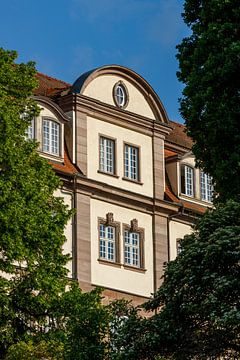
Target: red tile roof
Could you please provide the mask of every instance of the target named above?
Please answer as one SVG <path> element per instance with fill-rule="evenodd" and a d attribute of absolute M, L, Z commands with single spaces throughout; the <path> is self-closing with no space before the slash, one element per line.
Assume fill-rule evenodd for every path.
<path fill-rule="evenodd" d="M 186 134 L 186 127 L 182 124 L 172 121 L 170 121 L 170 125 L 174 128 L 166 138 L 166 141 L 171 143 L 179 145 L 187 149 L 191 149 L 193 144 L 193 142 L 191 138 Z"/>
<path fill-rule="evenodd" d="M 164 150 L 164 155 L 165 159 L 170 157 L 178 155 L 177 154 L 177 153 L 171 150 L 165 149 Z"/>
<path fill-rule="evenodd" d="M 36 75 L 37 80 L 39 81 L 39 85 L 37 89 L 34 91 L 35 95 L 39 95 L 52 97 L 57 95 L 61 93 L 64 90 L 68 89 L 71 85 L 71 84 L 65 82 L 38 72 Z"/>
<path fill-rule="evenodd" d="M 49 161 L 53 168 L 53 169 L 58 170 L 67 174 L 75 174 L 80 172 L 74 164 L 73 165 L 68 155 L 68 153 L 66 148 L 65 146 L 64 155 L 64 162 L 62 163 L 55 162 L 53 161 Z"/>

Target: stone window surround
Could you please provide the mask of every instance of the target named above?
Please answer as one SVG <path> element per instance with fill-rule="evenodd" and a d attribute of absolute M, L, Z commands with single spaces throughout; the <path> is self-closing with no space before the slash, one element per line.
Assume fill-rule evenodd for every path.
<path fill-rule="evenodd" d="M 145 271 L 144 251 L 144 247 L 145 235 L 144 229 L 138 226 L 138 221 L 137 219 L 133 219 L 132 221 L 131 219 L 130 225 L 126 224 L 123 224 L 122 227 L 123 235 L 124 233 L 124 231 L 134 232 L 139 234 L 139 244 L 140 260 L 139 258 L 140 263 L 139 267 L 130 265 L 124 263 L 124 268 L 132 269 L 136 270 Z M 123 237 L 123 247 L 125 246 L 124 241 L 124 235 Z M 124 257 L 124 247 L 123 249 L 123 259 Z"/>
<path fill-rule="evenodd" d="M 120 262 L 120 253 L 119 249 L 120 245 L 120 223 L 115 221 L 114 220 L 113 213 L 110 213 L 110 212 L 106 214 L 106 218 L 98 218 L 98 252 L 99 256 L 98 260 L 99 262 L 108 263 L 114 265 L 121 265 Z M 115 261 L 108 260 L 106 259 L 100 258 L 100 224 L 102 224 L 106 226 L 111 226 L 115 228 Z"/>
<path fill-rule="evenodd" d="M 124 236 L 122 239 L 123 248 L 122 251 L 123 263 L 121 262 L 120 239 L 120 222 L 115 221 L 114 218 L 113 213 L 107 213 L 106 218 L 98 217 L 98 252 L 99 256 L 97 260 L 100 264 L 109 265 L 116 267 L 123 268 L 127 270 L 131 270 L 139 272 L 145 272 L 144 249 L 145 233 L 143 228 L 138 227 L 138 220 L 134 219 L 130 221 L 130 225 L 122 223 L 122 229 L 123 229 L 122 233 L 124 234 L 124 229 L 131 232 L 135 232 L 139 233 L 140 249 L 140 267 L 132 266 L 124 263 Z M 100 258 L 100 224 L 103 224 L 107 226 L 111 226 L 115 227 L 115 261 Z"/>

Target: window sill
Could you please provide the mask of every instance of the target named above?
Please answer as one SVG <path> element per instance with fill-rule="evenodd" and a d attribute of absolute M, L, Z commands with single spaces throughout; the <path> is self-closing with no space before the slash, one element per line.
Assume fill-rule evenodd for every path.
<path fill-rule="evenodd" d="M 123 264 L 124 269 L 137 272 L 144 273 L 146 272 L 146 269 L 133 266 L 125 264 Z"/>
<path fill-rule="evenodd" d="M 41 150 L 38 150 L 39 154 L 43 157 L 47 159 L 49 159 L 58 163 L 60 162 L 63 163 L 64 161 L 64 159 L 62 155 L 55 155 L 45 152 Z"/>
<path fill-rule="evenodd" d="M 121 267 L 121 263 L 116 262 L 103 259 L 99 258 L 98 261 L 99 263 L 105 265 L 109 265 L 111 266 L 120 268 Z"/>
<path fill-rule="evenodd" d="M 107 172 L 101 171 L 103 170 L 98 170 L 97 172 L 101 174 L 111 176 L 115 178 L 119 178 L 119 176 L 113 173 Z"/>
<path fill-rule="evenodd" d="M 194 196 L 191 196 L 181 193 L 179 194 L 179 198 L 190 202 L 205 206 L 211 206 L 209 207 L 213 206 L 213 202 L 209 202 L 204 200 L 202 200 Z"/>
<path fill-rule="evenodd" d="M 122 180 L 131 182 L 132 183 L 138 184 L 139 185 L 143 185 L 143 183 L 141 181 L 132 179 L 126 177 L 122 177 Z"/>

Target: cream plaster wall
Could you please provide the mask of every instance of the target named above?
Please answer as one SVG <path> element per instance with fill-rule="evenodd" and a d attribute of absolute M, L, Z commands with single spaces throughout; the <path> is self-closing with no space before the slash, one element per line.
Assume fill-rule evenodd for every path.
<path fill-rule="evenodd" d="M 177 254 L 177 239 L 182 238 L 186 235 L 192 233 L 192 229 L 191 226 L 177 221 L 172 221 L 172 219 L 169 223 L 169 234 L 170 240 L 169 238 L 170 244 L 170 260 L 174 260 L 176 258 Z"/>
<path fill-rule="evenodd" d="M 153 256 L 152 223 L 152 219 L 151 215 L 145 214 L 97 200 L 91 198 L 91 280 L 92 284 L 101 286 L 141 296 L 149 296 L 153 291 Z M 114 215 L 114 221 L 121 222 L 120 245 L 120 262 L 123 263 L 123 248 L 122 225 L 123 223 L 130 224 L 130 221 L 135 218 L 138 220 L 138 226 L 144 228 L 145 232 L 144 253 L 144 259 L 146 272 L 141 272 L 134 270 L 130 270 L 121 266 L 120 268 L 98 262 L 99 254 L 99 248 L 98 217 L 105 218 L 108 212 L 112 212 Z"/>
<path fill-rule="evenodd" d="M 72 218 L 70 218 L 66 226 L 65 227 L 64 233 L 66 237 L 67 241 L 64 243 L 63 248 L 63 253 L 66 254 L 70 254 L 71 258 L 73 255 L 72 251 L 73 243 L 73 229 Z M 70 210 L 71 208 L 72 210 L 72 193 L 69 192 L 62 189 L 57 189 L 59 190 L 55 191 L 54 196 L 63 198 L 65 206 L 66 204 Z M 72 260 L 70 260 L 67 264 L 66 266 L 69 272 L 68 273 L 68 277 L 72 277 Z"/>
<path fill-rule="evenodd" d="M 111 105 L 115 105 L 113 98 L 113 88 L 116 83 L 121 80 L 127 88 L 129 96 L 129 101 L 126 110 L 155 120 L 155 117 L 147 101 L 141 92 L 130 82 L 126 80 L 122 77 L 114 75 L 101 75 L 90 82 L 83 91 L 83 95 L 99 100 L 103 102 Z"/>
<path fill-rule="evenodd" d="M 88 177 L 111 185 L 137 193 L 152 197 L 153 195 L 153 171 L 152 148 L 152 138 L 148 136 L 114 125 L 98 120 L 94 118 L 88 117 L 87 122 L 87 141 L 88 147 L 87 152 L 88 162 L 88 170 L 87 168 Z M 99 135 L 103 135 L 112 138 L 116 138 L 116 159 L 117 157 L 116 165 L 117 169 L 116 173 L 119 177 L 118 178 L 103 174 L 98 173 L 99 167 Z M 123 156 L 124 146 L 124 142 L 126 142 L 140 147 L 140 180 L 143 185 L 122 179 L 124 175 L 124 160 Z"/>

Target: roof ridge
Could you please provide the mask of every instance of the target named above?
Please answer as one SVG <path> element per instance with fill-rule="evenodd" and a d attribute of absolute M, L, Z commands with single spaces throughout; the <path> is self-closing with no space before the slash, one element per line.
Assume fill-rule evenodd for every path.
<path fill-rule="evenodd" d="M 71 84 L 59 79 L 45 74 L 41 72 L 37 71 L 37 74 L 40 75 L 44 76 L 44 77 L 49 79 L 50 80 L 55 80 L 60 82 L 66 85 L 67 86 L 71 86 Z"/>

